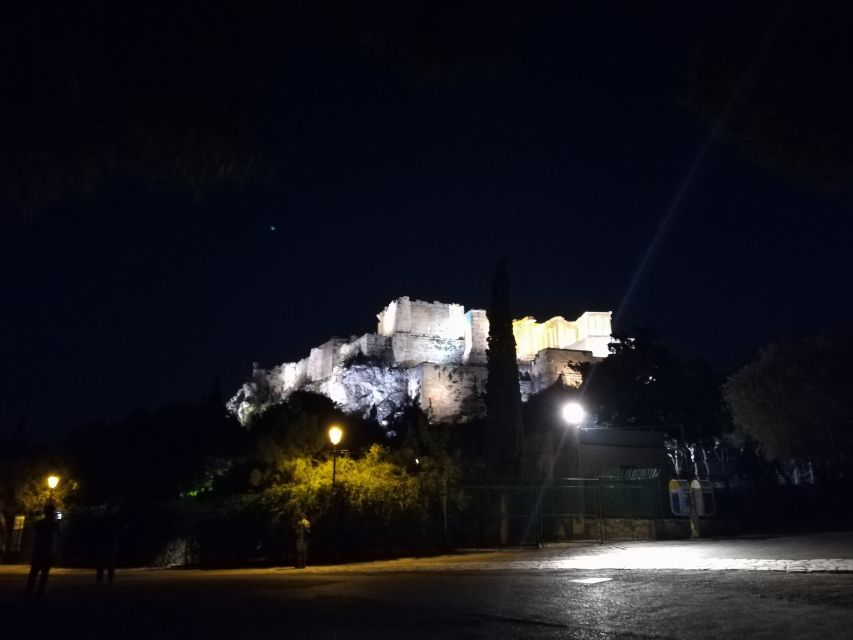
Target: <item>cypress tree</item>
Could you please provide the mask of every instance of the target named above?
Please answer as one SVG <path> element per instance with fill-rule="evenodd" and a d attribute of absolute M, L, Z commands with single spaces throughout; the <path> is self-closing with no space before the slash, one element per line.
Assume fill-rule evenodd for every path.
<path fill-rule="evenodd" d="M 492 295 L 488 311 L 489 329 L 487 357 L 486 410 L 488 462 L 494 475 L 506 477 L 520 477 L 522 470 L 522 452 L 523 442 L 522 411 L 515 338 L 513 334 L 509 298 L 509 281 L 507 271 L 506 259 L 502 258 L 497 263 L 492 281 Z"/>

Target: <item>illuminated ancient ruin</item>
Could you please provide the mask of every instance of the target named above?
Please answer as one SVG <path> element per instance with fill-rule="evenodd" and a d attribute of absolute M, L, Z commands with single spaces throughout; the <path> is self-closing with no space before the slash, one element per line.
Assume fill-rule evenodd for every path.
<path fill-rule="evenodd" d="M 255 412 L 272 403 L 283 401 L 293 390 L 304 389 L 327 395 L 345 411 L 367 415 L 374 411 L 379 421 L 385 421 L 410 400 L 418 401 L 434 420 L 463 420 L 481 412 L 486 378 L 486 357 L 489 322 L 485 311 L 442 302 L 426 302 L 402 297 L 388 304 L 378 315 L 378 331 L 349 339 L 334 338 L 311 350 L 308 356 L 296 362 L 285 363 L 268 370 L 255 366 L 252 377 L 228 403 L 228 408 L 244 422 Z M 516 340 L 522 399 L 561 380 L 566 384 L 579 385 L 581 376 L 569 366 L 573 363 L 596 361 L 607 356 L 611 333 L 611 312 L 586 312 L 573 322 L 558 316 L 541 323 L 529 316 L 513 322 L 513 331 Z"/>

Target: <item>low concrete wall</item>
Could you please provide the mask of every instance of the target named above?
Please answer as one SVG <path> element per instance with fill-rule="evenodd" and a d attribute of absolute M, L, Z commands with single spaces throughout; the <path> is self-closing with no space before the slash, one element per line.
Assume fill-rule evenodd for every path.
<path fill-rule="evenodd" d="M 543 534 L 546 540 L 589 539 L 596 540 L 603 534 L 604 540 L 636 540 L 681 539 L 690 537 L 689 519 L 606 518 L 600 521 L 596 517 L 575 516 L 571 517 L 547 519 L 543 524 Z M 702 536 L 721 535 L 737 532 L 736 522 L 726 520 L 709 519 L 701 519 L 701 532 Z"/>

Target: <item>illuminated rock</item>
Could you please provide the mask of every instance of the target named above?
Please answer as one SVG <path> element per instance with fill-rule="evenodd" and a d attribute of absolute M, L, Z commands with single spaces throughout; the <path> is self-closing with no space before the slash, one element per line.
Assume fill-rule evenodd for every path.
<path fill-rule="evenodd" d="M 305 389 L 326 395 L 347 412 L 367 416 L 373 414 L 381 421 L 386 421 L 409 400 L 417 400 L 434 420 L 464 420 L 483 413 L 489 324 L 485 310 L 466 310 L 462 305 L 420 301 L 402 297 L 389 303 L 377 316 L 377 333 L 346 339 L 334 338 L 310 350 L 308 357 L 267 370 L 254 366 L 252 377 L 226 405 L 245 424 L 251 416 L 272 404 L 284 401 L 294 390 Z M 523 400 L 560 380 L 566 385 L 580 385 L 580 375 L 571 366 L 576 363 L 597 361 L 606 356 L 611 339 L 610 312 L 586 312 L 573 322 L 559 316 L 541 323 L 529 316 L 513 322 L 520 376 L 519 384 Z"/>
<path fill-rule="evenodd" d="M 320 381 L 307 385 L 305 389 L 325 395 L 335 402 L 344 412 L 368 416 L 372 413 L 383 424 L 405 405 L 410 396 L 409 379 L 409 371 L 404 368 L 379 364 L 354 364 L 335 367 L 330 376 Z"/>

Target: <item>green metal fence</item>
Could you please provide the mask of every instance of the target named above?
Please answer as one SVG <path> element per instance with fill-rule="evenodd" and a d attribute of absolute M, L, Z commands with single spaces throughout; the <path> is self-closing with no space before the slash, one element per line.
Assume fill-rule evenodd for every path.
<path fill-rule="evenodd" d="M 662 517 L 661 508 L 661 487 L 658 477 L 641 478 L 605 477 L 593 479 L 558 479 L 539 485 L 512 483 L 460 487 L 449 509 L 448 526 L 451 542 L 457 546 L 490 546 L 504 544 L 536 544 L 547 541 L 581 538 L 604 540 L 606 533 L 605 520 L 622 518 L 652 520 Z"/>

